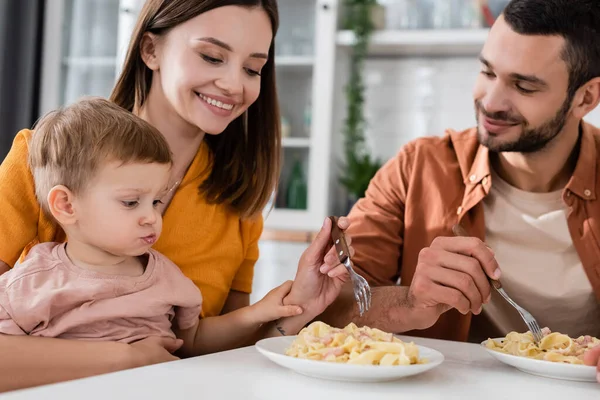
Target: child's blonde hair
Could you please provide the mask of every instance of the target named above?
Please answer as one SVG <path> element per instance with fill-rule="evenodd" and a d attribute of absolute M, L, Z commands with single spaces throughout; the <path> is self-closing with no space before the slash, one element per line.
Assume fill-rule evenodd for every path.
<path fill-rule="evenodd" d="M 172 156 L 168 145 L 162 134 L 155 128 L 130 112 L 105 99 L 97 97 L 86 97 L 74 103 L 44 115 L 36 124 L 29 147 L 29 163 L 34 179 L 36 196 L 41 206 L 48 212 L 47 196 L 53 186 L 64 185 L 75 194 L 79 194 L 93 178 L 103 163 L 113 161 L 124 163 L 138 162 L 147 163 L 172 164 Z"/>

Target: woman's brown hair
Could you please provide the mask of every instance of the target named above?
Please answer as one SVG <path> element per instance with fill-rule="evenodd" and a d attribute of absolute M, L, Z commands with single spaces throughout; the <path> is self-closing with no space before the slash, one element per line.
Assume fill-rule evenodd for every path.
<path fill-rule="evenodd" d="M 174 27 L 203 13 L 219 7 L 233 5 L 245 7 L 260 7 L 265 10 L 271 22 L 273 34 L 273 41 L 269 49 L 268 60 L 261 71 L 261 84 L 259 97 L 244 114 L 236 119 L 219 135 L 206 135 L 204 139 L 212 152 L 212 169 L 207 179 L 198 188 L 210 203 L 227 203 L 243 217 L 251 217 L 260 213 L 267 204 L 272 193 L 276 190 L 280 171 L 281 154 L 280 118 L 276 87 L 274 56 L 274 38 L 279 25 L 277 0 L 147 0 L 142 9 L 132 35 L 122 71 L 111 95 L 111 100 L 120 106 L 130 111 L 138 110 L 147 99 L 152 79 L 152 72 L 145 64 L 141 55 L 141 43 L 144 33 L 148 32 L 158 35 L 164 34 Z"/>

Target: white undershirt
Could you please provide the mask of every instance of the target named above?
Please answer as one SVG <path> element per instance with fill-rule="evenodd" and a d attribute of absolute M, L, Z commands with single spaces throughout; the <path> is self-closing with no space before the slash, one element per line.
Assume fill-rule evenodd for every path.
<path fill-rule="evenodd" d="M 566 217 L 566 207 L 561 199 L 561 191 L 546 193 L 536 193 L 526 192 L 512 187 L 492 171 L 492 189 L 484 201 L 484 207 L 486 231 L 486 242 L 494 251 L 502 272 L 501 283 L 509 296 L 534 316 L 542 327 L 548 327 L 553 331 L 565 333 L 575 337 L 586 334 L 600 337 L 600 307 L 584 270 L 569 233 Z M 527 330 L 518 313 L 493 290 L 492 301 L 484 307 L 483 315 L 503 334 L 513 331 L 523 332 Z"/>

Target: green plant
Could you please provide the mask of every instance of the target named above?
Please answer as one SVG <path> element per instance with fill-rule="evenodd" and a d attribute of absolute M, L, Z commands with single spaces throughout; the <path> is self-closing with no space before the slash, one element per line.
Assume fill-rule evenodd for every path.
<path fill-rule="evenodd" d="M 355 199 L 363 197 L 370 181 L 381 166 L 381 162 L 370 154 L 365 142 L 364 132 L 366 123 L 364 115 L 364 88 L 363 77 L 364 61 L 367 55 L 369 41 L 374 28 L 371 17 L 371 8 L 377 4 L 377 0 L 345 0 L 345 4 L 347 13 L 344 28 L 353 31 L 355 38 L 350 57 L 350 67 L 349 80 L 345 89 L 347 101 L 347 114 L 344 126 L 344 151 L 345 161 L 339 181 L 346 189 L 349 195 Z"/>

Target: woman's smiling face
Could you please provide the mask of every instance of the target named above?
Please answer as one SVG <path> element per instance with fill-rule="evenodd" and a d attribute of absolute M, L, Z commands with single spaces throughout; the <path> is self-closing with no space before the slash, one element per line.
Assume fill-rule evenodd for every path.
<path fill-rule="evenodd" d="M 266 63 L 273 36 L 271 23 L 266 12 L 260 7 L 224 6 L 203 13 L 175 27 L 162 36 L 148 34 L 142 45 L 142 53 L 147 66 L 153 71 L 151 94 L 159 97 L 158 102 L 163 104 L 186 122 L 209 134 L 220 134 L 235 119 L 245 112 L 257 99 L 260 93 L 261 81 L 260 71 Z"/>

